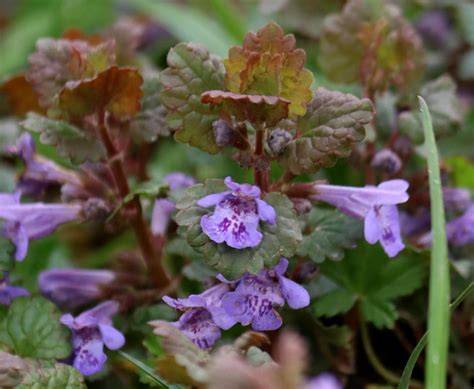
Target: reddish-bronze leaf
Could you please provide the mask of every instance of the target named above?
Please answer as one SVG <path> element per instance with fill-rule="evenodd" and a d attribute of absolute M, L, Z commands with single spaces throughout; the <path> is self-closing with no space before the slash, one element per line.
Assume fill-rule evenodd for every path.
<path fill-rule="evenodd" d="M 232 113 L 239 121 L 248 120 L 253 123 L 265 123 L 271 127 L 288 116 L 290 101 L 286 99 L 276 96 L 254 95 L 248 95 L 222 91 L 218 90 L 211 90 L 201 94 L 201 102 L 208 104 L 220 106 L 224 111 Z"/>
<path fill-rule="evenodd" d="M 11 111 L 17 116 L 23 116 L 28 112 L 45 113 L 45 109 L 39 105 L 39 97 L 29 81 L 22 74 L 13 77 L 6 81 L 0 88 L 0 89 L 6 96 L 8 105 Z"/>
<path fill-rule="evenodd" d="M 283 30 L 276 24 L 272 22 L 266 25 L 256 33 L 251 32 L 246 35 L 242 47 L 234 46 L 229 51 L 229 58 L 224 61 L 226 72 L 225 84 L 227 89 L 232 92 L 250 94 L 280 96 L 290 101 L 289 111 L 290 115 L 303 115 L 306 111 L 306 104 L 311 100 L 312 94 L 310 88 L 313 78 L 312 73 L 304 68 L 306 55 L 303 50 L 295 48 L 295 39 L 293 35 L 284 35 Z"/>
<path fill-rule="evenodd" d="M 78 81 L 69 81 L 59 94 L 59 106 L 62 111 L 72 117 L 82 117 L 103 110 L 107 111 L 120 119 L 129 119 L 135 115 L 140 109 L 140 100 L 142 96 L 141 87 L 143 80 L 139 73 L 136 69 L 128 68 L 120 68 L 116 66 L 112 67 L 98 74 L 96 77 Z"/>
<path fill-rule="evenodd" d="M 115 62 L 115 45 L 113 41 L 109 41 L 98 44 L 91 44 L 77 32 L 71 32 L 67 35 L 79 39 L 51 39 L 49 38 L 39 39 L 36 44 L 36 52 L 29 56 L 30 67 L 26 73 L 26 77 L 40 97 L 39 103 L 43 106 L 49 108 L 55 103 L 57 95 L 67 82 L 92 77 L 112 66 Z"/>

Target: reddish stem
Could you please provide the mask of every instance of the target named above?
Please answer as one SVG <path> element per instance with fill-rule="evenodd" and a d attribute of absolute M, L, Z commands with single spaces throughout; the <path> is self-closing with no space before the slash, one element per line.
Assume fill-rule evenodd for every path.
<path fill-rule="evenodd" d="M 263 142 L 265 134 L 265 129 L 262 125 L 262 127 L 257 128 L 256 135 L 255 151 L 254 153 L 255 157 L 254 177 L 255 182 L 260 188 L 264 193 L 268 192 L 269 186 L 269 171 L 267 167 L 262 169 L 259 165 L 263 162 L 261 160 L 264 154 Z"/>
<path fill-rule="evenodd" d="M 144 219 L 141 203 L 138 197 L 136 197 L 126 205 L 131 211 L 130 223 L 133 229 L 144 259 L 147 265 L 151 280 L 156 287 L 163 288 L 169 285 L 170 281 L 161 263 L 161 249 L 158 254 L 153 245 L 151 233 L 147 224 Z M 105 113 L 102 109 L 98 115 L 98 124 L 101 140 L 106 149 L 109 163 L 120 198 L 126 197 L 130 192 L 127 178 L 122 160 L 111 138 L 105 123 Z"/>

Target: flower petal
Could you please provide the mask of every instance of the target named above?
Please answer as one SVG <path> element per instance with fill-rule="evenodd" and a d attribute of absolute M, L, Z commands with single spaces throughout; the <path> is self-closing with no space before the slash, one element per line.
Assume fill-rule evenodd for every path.
<path fill-rule="evenodd" d="M 93 375 L 101 370 L 107 359 L 107 357 L 103 351 L 103 343 L 98 332 L 93 334 L 89 333 L 85 334 L 80 331 L 75 334 L 74 349 L 75 353 L 73 366 L 85 376 Z"/>
<path fill-rule="evenodd" d="M 259 218 L 256 212 L 256 203 L 253 201 L 246 201 L 234 196 L 230 196 L 217 205 L 212 215 L 204 215 L 201 219 L 200 224 L 205 234 L 212 240 L 217 243 L 226 242 L 228 246 L 238 249 L 257 246 L 261 241 L 263 235 L 258 229 Z"/>
<path fill-rule="evenodd" d="M 258 213 L 259 217 L 261 220 L 270 224 L 275 224 L 276 220 L 276 213 L 273 207 L 262 200 L 258 198 L 256 200 Z"/>
<path fill-rule="evenodd" d="M 299 309 L 308 306 L 310 302 L 310 297 L 306 289 L 300 285 L 293 281 L 283 276 L 278 276 L 279 279 L 282 293 L 289 306 L 294 309 Z"/>
<path fill-rule="evenodd" d="M 227 191 L 219 193 L 213 194 L 211 194 L 206 196 L 197 201 L 197 205 L 201 207 L 206 208 L 216 205 L 222 201 L 226 196 L 232 193 L 233 192 Z"/>
<path fill-rule="evenodd" d="M 212 347 L 216 340 L 220 338 L 221 332 L 218 326 L 214 322 L 210 313 L 206 309 L 198 308 L 187 310 L 176 323 L 171 323 L 178 328 L 200 348 L 205 349 Z"/>
<path fill-rule="evenodd" d="M 405 246 L 401 239 L 399 220 L 397 207 L 394 205 L 375 206 L 369 213 L 365 223 L 365 236 L 367 241 L 372 244 L 378 240 L 389 257 L 395 257 Z"/>
<path fill-rule="evenodd" d="M 123 334 L 112 326 L 103 324 L 99 324 L 99 328 L 102 338 L 103 343 L 111 350 L 116 350 L 122 347 L 125 343 L 125 338 Z"/>
<path fill-rule="evenodd" d="M 152 214 L 151 225 L 151 230 L 154 235 L 164 235 L 168 227 L 172 213 L 174 212 L 176 208 L 174 203 L 167 199 L 156 199 L 155 202 Z"/>

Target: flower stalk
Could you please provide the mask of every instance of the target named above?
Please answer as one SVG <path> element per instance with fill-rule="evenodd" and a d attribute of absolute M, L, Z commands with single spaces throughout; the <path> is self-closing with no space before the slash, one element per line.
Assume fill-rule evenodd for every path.
<path fill-rule="evenodd" d="M 126 205 L 132 212 L 130 222 L 133 229 L 142 254 L 148 269 L 150 278 L 154 286 L 161 288 L 166 287 L 170 281 L 168 276 L 161 263 L 161 257 L 162 249 L 154 247 L 150 231 L 144 219 L 142 207 L 139 198 L 136 197 Z M 119 158 L 119 154 L 111 138 L 105 122 L 105 110 L 100 110 L 98 116 L 98 127 L 101 140 L 105 147 L 110 166 L 118 192 L 121 198 L 125 198 L 130 191 L 122 159 Z"/>

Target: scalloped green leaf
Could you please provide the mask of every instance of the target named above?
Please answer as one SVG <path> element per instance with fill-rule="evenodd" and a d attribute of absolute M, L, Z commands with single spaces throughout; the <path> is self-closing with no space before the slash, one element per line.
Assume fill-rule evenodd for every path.
<path fill-rule="evenodd" d="M 318 88 L 308 106 L 306 114 L 297 121 L 297 135 L 287 146 L 278 159 L 279 163 L 296 175 L 304 173 L 313 173 L 324 167 L 333 167 L 338 158 L 349 156 L 354 144 L 363 140 L 365 136 L 365 126 L 373 119 L 374 111 L 373 106 L 369 99 L 360 99 L 352 95 L 328 90 L 324 88 Z"/>
<path fill-rule="evenodd" d="M 100 141 L 93 132 L 89 131 L 83 130 L 68 123 L 60 120 L 55 120 L 33 113 L 29 113 L 26 118 L 21 124 L 24 129 L 28 131 L 37 132 L 41 133 L 40 140 L 43 144 L 56 146 L 57 152 L 61 156 L 70 158 L 72 161 L 78 163 L 86 161 L 95 161 L 100 159 L 105 156 L 105 149 Z"/>
<path fill-rule="evenodd" d="M 86 389 L 87 387 L 82 376 L 79 371 L 72 367 L 61 363 L 56 363 L 52 368 L 41 368 L 28 373 L 24 377 L 20 385 L 16 386 L 17 389 L 57 389 L 61 388 L 74 389 Z"/>
<path fill-rule="evenodd" d="M 304 236 L 302 242 L 298 245 L 297 255 L 307 256 L 316 263 L 320 263 L 328 259 L 335 261 L 340 261 L 344 256 L 344 249 L 350 249 L 356 247 L 356 241 L 363 237 L 363 225 L 361 221 L 350 217 L 335 209 L 313 208 L 309 214 L 305 216 L 307 228 L 311 229 L 310 233 Z"/>
<path fill-rule="evenodd" d="M 275 192 L 267 194 L 263 199 L 269 204 L 273 206 L 277 214 L 277 221 L 275 225 L 261 223 L 260 227 L 263 234 L 262 242 L 257 247 L 238 250 L 231 248 L 225 244 L 217 244 L 210 240 L 203 232 L 200 225 L 200 218 L 211 210 L 197 206 L 196 201 L 209 194 L 221 192 L 227 189 L 221 180 L 209 180 L 204 184 L 199 184 L 187 189 L 177 204 L 178 212 L 176 216 L 176 221 L 180 227 L 180 231 L 186 238 L 188 243 L 196 250 L 201 253 L 208 264 L 226 277 L 233 279 L 237 278 L 246 272 L 256 273 L 264 267 L 271 267 L 277 264 L 281 256 L 290 257 L 296 252 L 297 246 L 302 238 L 300 227 L 291 201 L 284 195 Z"/>
<path fill-rule="evenodd" d="M 418 255 L 413 255 L 413 252 L 404 252 L 395 260 L 387 258 L 379 246 L 371 246 L 364 242 L 355 249 L 348 252 L 342 261 L 337 262 L 327 261 L 321 264 L 321 270 L 323 274 L 337 284 L 338 288 L 332 290 L 316 299 L 313 305 L 313 310 L 317 315 L 330 316 L 346 312 L 358 301 L 361 305 L 364 319 L 371 322 L 379 328 L 387 327 L 392 328 L 397 317 L 397 313 L 393 302 L 396 298 L 410 294 L 424 284 L 427 273 L 425 264 Z"/>
<path fill-rule="evenodd" d="M 349 0 L 340 13 L 327 16 L 324 20 L 321 33 L 321 40 L 319 62 L 324 72 L 331 81 L 342 83 L 352 83 L 360 80 L 370 92 L 385 90 L 388 86 L 393 85 L 404 87 L 411 87 L 421 76 L 424 65 L 423 44 L 416 31 L 403 16 L 400 8 L 393 4 L 386 2 L 374 0 Z"/>
<path fill-rule="evenodd" d="M 60 313 L 54 304 L 42 297 L 33 297 L 25 298 L 21 297 L 14 300 L 11 304 L 5 317 L 0 324 L 0 343 L 13 350 L 16 355 L 23 357 L 28 357 L 42 359 L 58 359 L 65 358 L 70 354 L 71 350 L 69 339 L 69 331 L 59 323 Z"/>
<path fill-rule="evenodd" d="M 438 78 L 427 82 L 420 90 L 420 94 L 426 101 L 430 108 L 433 124 L 433 128 L 436 138 L 446 137 L 454 134 L 459 131 L 463 122 L 463 116 L 459 99 L 456 91 L 457 87 L 453 79 L 448 75 L 443 75 Z M 409 136 L 413 142 L 420 144 L 424 142 L 424 138 L 421 120 L 421 115 L 417 107 L 411 110 L 401 113 L 399 117 L 399 127 L 401 132 Z"/>
<path fill-rule="evenodd" d="M 175 139 L 180 142 L 186 143 L 212 154 L 218 153 L 219 148 L 215 142 L 212 124 L 218 117 L 217 112 L 207 105 L 200 101 L 202 92 L 224 88 L 224 66 L 220 59 L 212 55 L 201 45 L 192 43 L 181 43 L 170 50 L 167 57 L 168 67 L 160 75 L 161 90 L 160 97 L 163 105 L 167 108 L 168 112 L 166 119 L 170 128 L 176 130 Z"/>

